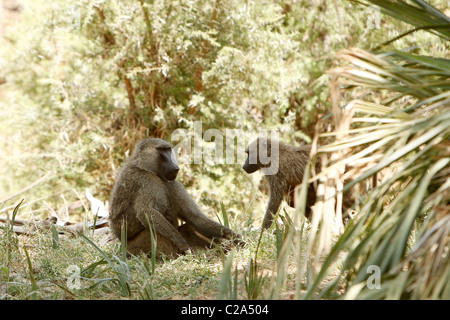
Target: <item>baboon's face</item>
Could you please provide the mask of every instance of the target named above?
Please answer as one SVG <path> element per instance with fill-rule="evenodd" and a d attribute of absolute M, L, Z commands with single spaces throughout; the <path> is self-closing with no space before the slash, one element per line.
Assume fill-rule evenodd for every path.
<path fill-rule="evenodd" d="M 278 165 L 279 144 L 277 140 L 272 140 L 265 138 L 260 137 L 249 144 L 246 150 L 247 158 L 242 168 L 249 174 L 261 169 L 265 175 L 272 175 L 278 172 Z M 275 145 L 275 153 L 274 150 L 274 143 Z"/>
<path fill-rule="evenodd" d="M 247 155 L 246 161 L 245 162 L 242 168 L 248 173 L 250 174 L 255 172 L 261 168 L 261 162 L 259 161 L 258 148 L 266 148 L 267 150 L 267 144 L 263 145 L 260 140 L 261 139 L 258 139 L 249 144 L 249 145 L 245 151 Z"/>
<path fill-rule="evenodd" d="M 159 175 L 170 181 L 175 180 L 179 171 L 179 167 L 177 164 L 177 162 L 174 154 L 172 148 L 158 148 L 157 151 L 158 151 L 159 159 L 158 158 L 159 164 Z"/>
<path fill-rule="evenodd" d="M 260 169 L 260 165 L 259 167 L 258 163 L 252 163 L 251 164 L 250 159 L 253 158 L 250 154 L 249 150 L 248 149 L 246 150 L 247 156 L 246 160 L 242 168 L 248 173 L 250 174 L 255 172 Z"/>
<path fill-rule="evenodd" d="M 176 179 L 179 169 L 176 159 L 172 149 L 173 146 L 169 143 L 163 140 L 154 138 L 149 138 L 139 142 L 132 157 L 134 158 L 137 166 L 142 169 L 154 173 L 163 179 L 171 181 Z"/>

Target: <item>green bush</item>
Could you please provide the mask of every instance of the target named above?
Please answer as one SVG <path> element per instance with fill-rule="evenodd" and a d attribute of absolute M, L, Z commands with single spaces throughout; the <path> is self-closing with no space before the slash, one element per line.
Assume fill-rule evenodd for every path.
<path fill-rule="evenodd" d="M 0 194 L 9 194 L 51 170 L 56 170 L 58 175 L 44 186 L 35 191 L 35 196 L 46 196 L 53 203 L 59 203 L 61 192 L 68 199 L 77 199 L 81 190 L 88 187 L 103 200 L 107 199 L 117 171 L 137 140 L 151 135 L 169 140 L 174 129 L 181 128 L 192 130 L 194 121 L 202 121 L 204 131 L 210 128 L 279 129 L 284 140 L 310 142 L 314 123 L 319 115 L 329 113 L 328 89 L 329 77 L 323 72 L 331 66 L 336 49 L 363 43 L 382 34 L 381 30 L 365 31 L 362 15 L 349 4 L 336 8 L 325 0 L 317 3 L 284 1 L 267 2 L 234 0 L 218 1 L 76 1 L 61 1 L 24 1 L 21 21 L 6 34 L 2 47 L 1 76 L 6 79 L 4 101 L 0 102 L 2 136 L 9 136 L 1 142 L 4 150 L 12 150 L 0 160 L 6 177 L 2 182 Z M 240 173 L 240 166 L 217 165 L 213 166 L 184 166 L 180 179 L 191 188 L 197 199 L 214 199 L 206 204 L 219 208 L 220 202 L 233 206 L 231 198 L 240 203 L 252 196 L 247 185 L 251 180 Z"/>

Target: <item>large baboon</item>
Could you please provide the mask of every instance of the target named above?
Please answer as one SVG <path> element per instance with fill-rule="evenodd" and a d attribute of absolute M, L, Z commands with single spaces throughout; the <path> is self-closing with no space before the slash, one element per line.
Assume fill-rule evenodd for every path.
<path fill-rule="evenodd" d="M 172 148 L 172 144 L 160 139 L 150 138 L 139 142 L 130 158 L 122 168 L 115 183 L 110 200 L 110 214 L 109 221 L 112 232 L 120 239 L 122 230 L 126 230 L 127 248 L 129 254 L 150 253 L 152 248 L 151 235 L 149 227 L 150 223 L 156 241 L 157 255 L 164 255 L 171 258 L 197 248 L 211 246 L 213 240 L 219 242 L 224 238 L 233 239 L 235 243 L 241 243 L 240 236 L 229 229 L 207 218 L 188 194 L 182 184 L 175 180 L 179 170 Z"/>
<path fill-rule="evenodd" d="M 280 141 L 262 138 L 259 138 L 249 144 L 246 150 L 247 158 L 243 168 L 247 173 L 252 173 L 261 169 L 265 174 L 269 187 L 270 196 L 262 226 L 266 229 L 270 227 L 284 197 L 287 196 L 287 201 L 290 206 L 294 208 L 294 190 L 296 186 L 302 183 L 304 168 L 308 161 L 311 148 L 309 145 L 297 147 L 286 144 Z M 316 193 L 313 184 L 309 184 L 306 206 L 306 217 L 309 218 L 311 211 L 310 207 L 315 203 L 316 197 Z M 266 155 L 268 161 L 261 161 L 261 155 Z M 318 165 L 315 170 L 319 170 Z"/>

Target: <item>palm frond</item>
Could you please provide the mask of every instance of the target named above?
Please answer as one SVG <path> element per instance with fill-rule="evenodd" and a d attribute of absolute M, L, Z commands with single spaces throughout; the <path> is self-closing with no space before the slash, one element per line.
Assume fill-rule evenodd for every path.
<path fill-rule="evenodd" d="M 346 104 L 344 108 L 335 107 L 332 112 L 351 116 L 351 127 L 344 135 L 339 131 L 323 134 L 322 138 L 336 137 L 335 141 L 319 148 L 319 155 L 340 152 L 342 157 L 333 161 L 331 156 L 325 169 L 309 181 L 321 180 L 344 166 L 348 171 L 340 177 L 341 181 L 348 180 L 341 191 L 363 186 L 370 182 L 361 201 L 356 205 L 357 215 L 349 224 L 333 246 L 321 266 L 321 270 L 310 283 L 303 298 L 318 298 L 340 285 L 346 286 L 346 299 L 398 299 L 402 298 L 425 299 L 450 299 L 450 270 L 448 266 L 449 253 L 450 153 L 450 61 L 398 52 L 377 55 L 358 49 L 349 49 L 338 55 L 347 66 L 332 70 L 341 89 L 348 85 L 368 88 L 375 93 L 384 92 L 385 101 L 378 103 L 356 99 Z M 367 283 L 373 266 L 379 269 L 381 285 L 379 289 L 370 289 Z M 324 287 L 322 281 L 336 270 L 336 263 L 344 255 L 345 259 L 338 275 Z M 333 98 L 334 105 L 340 105 L 339 99 Z M 342 98 L 342 91 L 336 95 Z"/>
<path fill-rule="evenodd" d="M 408 23 L 418 29 L 426 30 L 445 39 L 450 39 L 450 18 L 431 5 L 421 0 L 411 0 L 408 2 L 401 0 L 368 0 L 366 1 L 379 7 L 382 13 L 386 14 L 398 20 Z M 359 3 L 357 0 L 351 0 Z"/>

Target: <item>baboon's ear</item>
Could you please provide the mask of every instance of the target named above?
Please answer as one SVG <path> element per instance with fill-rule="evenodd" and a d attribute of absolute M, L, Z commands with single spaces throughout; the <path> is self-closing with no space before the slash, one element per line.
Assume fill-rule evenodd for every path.
<path fill-rule="evenodd" d="M 145 140 L 142 140 L 137 143 L 136 143 L 135 147 L 133 151 L 133 156 L 137 156 L 141 154 L 142 154 L 143 150 L 145 149 L 147 145 Z"/>
<path fill-rule="evenodd" d="M 143 151 L 147 146 L 148 145 L 144 142 L 146 141 L 140 141 L 137 146 L 137 148 L 139 151 Z"/>

